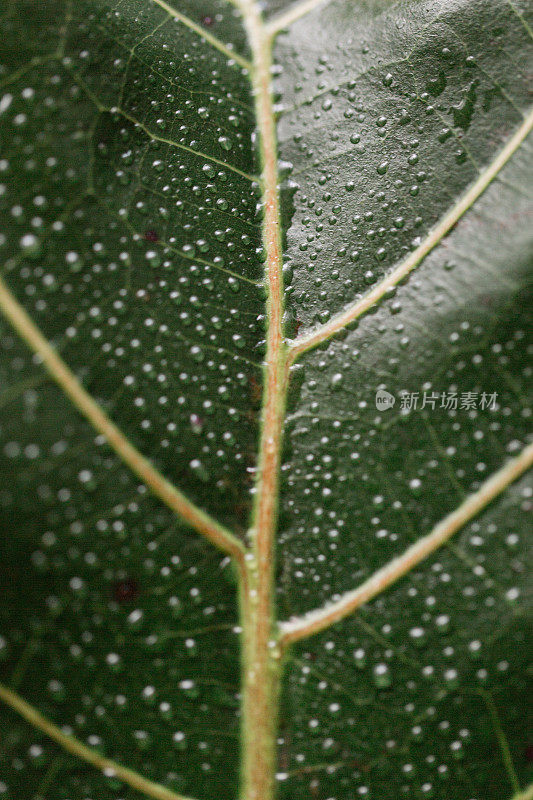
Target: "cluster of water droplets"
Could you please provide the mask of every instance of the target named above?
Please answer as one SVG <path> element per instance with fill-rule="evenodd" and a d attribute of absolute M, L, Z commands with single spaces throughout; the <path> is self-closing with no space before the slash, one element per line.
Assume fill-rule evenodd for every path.
<path fill-rule="evenodd" d="M 524 213 L 529 200 L 511 187 L 523 185 L 525 164 L 519 157 L 506 167 L 503 184 L 491 187 L 477 204 L 475 220 L 466 217 L 405 284 L 391 289 L 368 316 L 298 360 L 288 418 L 279 541 L 280 589 L 289 614 L 300 614 L 323 605 L 359 584 L 422 536 L 526 444 L 531 413 L 524 396 L 531 371 L 524 363 L 530 319 L 522 304 L 510 302 L 508 279 L 523 285 L 525 238 L 514 234 L 511 214 Z M 467 34 L 476 24 L 468 8 L 440 19 L 437 3 L 425 3 L 407 20 L 394 9 L 377 18 L 360 8 L 359 33 L 333 34 L 335 11 L 308 18 L 279 39 L 277 49 L 281 156 L 291 163 L 295 212 L 288 236 L 288 310 L 299 334 L 350 306 L 414 250 L 499 148 L 488 144 L 485 134 L 520 124 L 515 107 L 527 107 L 523 74 L 509 96 L 498 81 L 512 70 L 505 54 L 489 68 L 482 44 Z M 523 603 L 525 564 L 518 554 L 520 537 L 532 497 L 523 485 L 509 501 L 471 527 L 440 559 L 424 566 L 359 615 L 297 649 L 287 680 L 278 778 L 283 797 L 448 797 L 490 796 L 492 752 L 498 736 L 492 721 L 495 703 L 520 768 L 524 766 L 524 730 L 517 723 L 524 653 L 519 623 L 513 622 Z M 502 8 L 486 25 L 498 43 L 525 42 L 520 20 Z M 388 391 L 395 404 L 384 410 L 376 406 L 377 391 Z M 498 393 L 492 408 L 479 407 L 480 398 L 489 391 Z M 513 784 L 501 765 L 498 779 L 510 794 Z M 462 395 L 476 397 L 476 407 L 461 404 Z M 455 408 L 442 401 L 451 394 L 459 398 Z M 417 396 L 410 409 L 401 395 Z"/>
<path fill-rule="evenodd" d="M 5 146 L 0 159 L 0 253 L 8 287 L 81 382 L 129 438 L 166 477 L 238 532 L 246 523 L 253 485 L 264 340 L 264 300 L 259 199 L 252 142 L 253 102 L 241 58 L 248 55 L 238 12 L 217 0 L 202 5 L 184 0 L 179 9 L 193 25 L 184 24 L 156 4 L 84 4 L 72 7 L 66 19 L 63 2 L 9 16 L 0 56 L 0 81 L 9 80 L 0 92 L 0 123 Z M 81 418 L 12 332 L 2 326 L 0 452 L 2 525 L 9 533 L 2 548 L 4 572 L 0 618 L 0 678 L 81 742 L 177 792 L 196 795 L 199 782 L 207 794 L 236 795 L 239 669 L 236 589 L 231 564 L 156 502 Z M 126 791 L 115 775 L 82 768 L 19 717 L 2 712 L 0 796 L 117 797 Z M 208 42 L 193 26 L 216 38 Z"/>
<path fill-rule="evenodd" d="M 289 233 L 287 255 L 294 273 L 290 294 L 293 315 L 305 326 L 322 322 L 375 284 L 395 263 L 412 251 L 449 205 L 475 178 L 491 151 L 486 138 L 490 129 L 496 138 L 502 124 L 518 124 L 517 107 L 527 108 L 525 76 L 521 74 L 510 96 L 499 83 L 511 68 L 503 49 L 523 42 L 525 32 L 519 20 L 502 11 L 503 24 L 494 22 L 490 31 L 502 48 L 500 62 L 489 70 L 483 44 L 468 37 L 474 12 L 451 14 L 453 34 L 446 16 L 436 3 L 426 3 L 413 18 L 404 19 L 394 9 L 377 20 L 371 11 L 362 10 L 361 33 L 330 34 L 327 19 L 318 33 L 313 30 L 317 20 L 310 17 L 278 40 L 278 49 L 279 131 L 281 156 L 293 165 L 292 179 L 300 186 L 295 198 L 296 213 Z M 421 31 L 431 29 L 431 46 Z"/>
<path fill-rule="evenodd" d="M 521 769 L 527 756 L 526 736 L 520 710 L 527 646 L 519 618 L 528 567 L 518 554 L 521 534 L 503 535 L 506 530 L 524 531 L 531 508 L 531 492 L 526 480 L 514 490 L 514 496 L 467 528 L 452 549 L 416 569 L 403 583 L 333 629 L 298 647 L 289 669 L 284 700 L 286 726 L 282 733 L 280 783 L 288 797 L 307 791 L 319 797 L 439 797 L 453 789 L 454 795 L 471 799 L 486 796 L 480 787 L 491 786 L 493 757 L 502 724 L 507 743 Z M 505 786 L 509 779 L 502 767 L 498 785 Z M 510 508 L 514 512 L 509 526 Z"/>
<path fill-rule="evenodd" d="M 9 222 L 0 244 L 11 288 L 91 393 L 98 397 L 131 440 L 174 482 L 237 528 L 245 527 L 254 475 L 258 408 L 261 394 L 264 324 L 263 258 L 252 137 L 253 120 L 251 90 L 240 65 L 153 3 L 134 15 L 123 9 L 74 14 L 62 34 L 61 57 L 37 54 L 43 63 L 24 71 L 23 79 L 13 83 L 1 100 L 1 120 L 11 135 L 0 166 L 2 200 Z M 238 21 L 232 11 L 225 22 L 216 7 L 194 23 L 231 38 Z M 24 193 L 18 183 L 24 175 Z"/>
<path fill-rule="evenodd" d="M 237 766 L 227 746 L 238 733 L 239 652 L 234 576 L 229 562 L 179 523 L 173 514 L 155 501 L 85 423 L 5 327 L 1 335 L 5 411 L 0 428 L 2 527 L 17 534 L 6 536 L 2 548 L 4 574 L 10 577 L 3 587 L 4 600 L 0 614 L 0 667 L 2 683 L 10 685 L 66 731 L 106 756 L 131 767 L 176 791 L 192 789 L 201 774 L 206 786 L 220 784 L 222 772 L 228 793 L 233 792 Z M 106 777 L 93 770 L 78 772 L 73 761 L 60 759 L 55 744 L 18 717 L 3 712 L 0 797 L 28 794 L 48 773 L 61 775 L 63 798 L 81 792 L 87 797 L 115 797 L 123 785 L 111 773 Z"/>

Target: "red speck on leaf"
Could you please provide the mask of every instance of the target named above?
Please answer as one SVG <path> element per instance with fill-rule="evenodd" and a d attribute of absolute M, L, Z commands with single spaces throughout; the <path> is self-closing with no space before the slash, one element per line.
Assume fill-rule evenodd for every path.
<path fill-rule="evenodd" d="M 139 596 L 140 588 L 137 582 L 131 578 L 127 578 L 122 580 L 117 581 L 113 584 L 112 591 L 113 598 L 117 603 L 122 604 L 133 602 Z"/>
<path fill-rule="evenodd" d="M 190 422 L 191 426 L 196 433 L 200 433 L 202 431 L 204 424 L 204 420 L 197 414 L 194 413 L 190 415 Z"/>
<path fill-rule="evenodd" d="M 145 240 L 149 242 L 155 243 L 159 241 L 159 238 L 155 230 L 150 229 L 145 232 L 144 235 Z"/>
<path fill-rule="evenodd" d="M 205 16 L 202 20 L 202 24 L 206 27 L 210 27 L 213 23 L 214 22 L 213 18 L 209 16 Z"/>
<path fill-rule="evenodd" d="M 252 402 L 256 405 L 261 400 L 262 394 L 262 387 L 253 374 L 249 380 L 250 394 Z"/>

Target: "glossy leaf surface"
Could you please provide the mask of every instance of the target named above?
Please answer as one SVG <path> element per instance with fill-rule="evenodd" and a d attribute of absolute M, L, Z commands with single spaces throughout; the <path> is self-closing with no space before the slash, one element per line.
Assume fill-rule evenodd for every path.
<path fill-rule="evenodd" d="M 263 800 L 245 771 L 246 729 L 249 645 L 266 628 L 280 647 L 264 657 L 280 680 L 275 792 L 283 800 L 395 800 L 399 797 L 480 800 L 531 797 L 524 701 L 527 694 L 527 543 L 531 528 L 530 440 L 532 211 L 531 6 L 526 0 L 268 2 L 261 22 L 253 0 L 203 2 L 14 0 L 0 11 L 0 252 L 2 256 L 0 394 L 1 605 L 0 610 L 0 798 Z M 247 581 L 265 551 L 274 572 L 275 615 L 249 623 L 245 610 L 262 585 Z M 37 712 L 64 734 L 145 780 L 66 750 L 59 734 L 48 735 Z M 443 521 L 449 530 L 443 548 L 430 544 L 425 561 L 409 561 L 407 548 L 429 539 Z M 349 609 L 349 594 L 392 565 L 399 573 Z M 452 520 L 471 498 L 481 498 L 476 511 Z M 315 628 L 313 621 L 338 604 L 336 618 Z M 276 342 L 276 320 L 283 313 L 283 338 Z M 272 52 L 274 108 L 268 82 Z M 275 253 L 281 236 L 284 268 Z"/>

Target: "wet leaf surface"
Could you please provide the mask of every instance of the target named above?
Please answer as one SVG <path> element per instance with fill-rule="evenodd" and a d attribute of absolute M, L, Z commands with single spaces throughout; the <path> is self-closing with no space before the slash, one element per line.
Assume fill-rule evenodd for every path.
<path fill-rule="evenodd" d="M 284 429 L 276 555 L 277 610 L 280 621 L 320 608 L 359 585 L 425 535 L 527 445 L 531 422 L 531 141 L 525 135 L 531 100 L 531 6 L 524 0 L 271 2 L 265 4 L 265 17 L 290 21 L 273 46 L 284 261 L 286 339 L 299 341 L 358 302 L 421 245 L 522 130 L 525 134 L 413 271 L 359 319 L 305 352 L 292 367 Z M 256 486 L 267 318 L 258 125 L 250 79 L 252 54 L 240 9 L 224 0 L 203 2 L 15 0 L 0 10 L 0 248 L 3 278 L 13 296 L 127 440 L 199 509 L 247 543 Z M 171 791 L 202 800 L 239 797 L 240 624 L 236 573 L 232 562 L 154 497 L 72 404 L 5 320 L 0 326 L 0 679 L 69 735 Z M 278 743 L 278 794 L 284 800 L 374 799 L 506 800 L 531 781 L 524 705 L 527 694 L 527 543 L 531 528 L 531 483 L 524 475 L 442 548 L 354 614 L 291 648 L 285 658 Z M 144 794 L 76 758 L 2 704 L 0 719 L 0 799 L 134 800 Z"/>

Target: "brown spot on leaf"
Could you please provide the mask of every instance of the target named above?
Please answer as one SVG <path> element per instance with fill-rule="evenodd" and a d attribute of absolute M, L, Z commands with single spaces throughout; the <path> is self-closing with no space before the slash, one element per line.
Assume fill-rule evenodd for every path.
<path fill-rule="evenodd" d="M 258 404 L 260 402 L 262 395 L 262 386 L 253 375 L 249 378 L 250 395 L 251 399 L 254 404 Z"/>
<path fill-rule="evenodd" d="M 126 579 L 119 580 L 114 583 L 112 589 L 112 596 L 115 601 L 120 604 L 126 604 L 134 601 L 139 597 L 140 589 L 138 582 L 132 578 L 124 578 Z"/>

